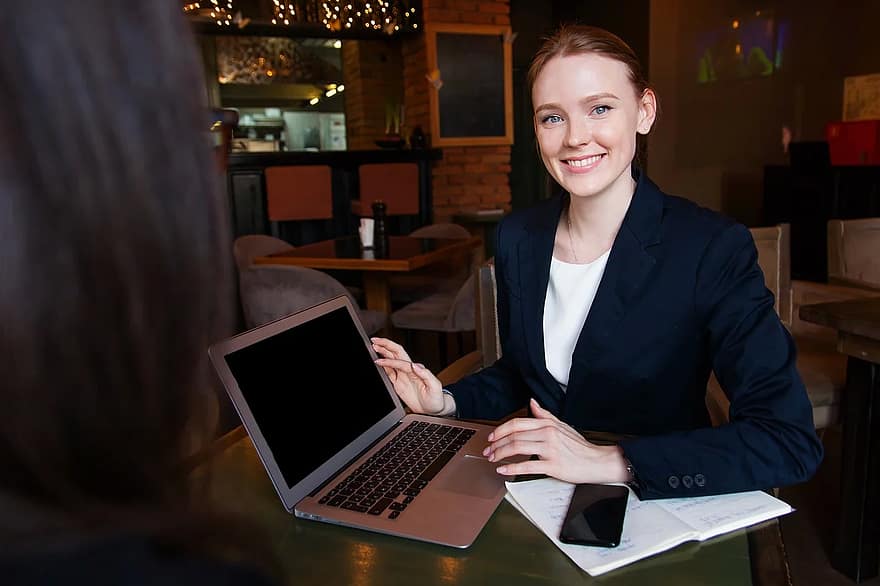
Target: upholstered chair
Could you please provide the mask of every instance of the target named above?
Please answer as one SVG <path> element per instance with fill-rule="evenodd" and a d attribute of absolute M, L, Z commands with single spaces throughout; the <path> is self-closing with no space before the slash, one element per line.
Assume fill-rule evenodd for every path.
<path fill-rule="evenodd" d="M 474 263 L 474 252 L 462 252 L 461 255 L 442 263 L 435 263 L 406 274 L 392 275 L 389 279 L 392 303 L 396 307 L 439 293 L 451 293 L 457 291 L 469 277 Z M 436 223 L 423 226 L 410 232 L 407 236 L 421 238 L 465 239 L 472 236 L 463 225 L 452 223 Z"/>
<path fill-rule="evenodd" d="M 357 308 L 357 302 L 343 284 L 328 274 L 311 268 L 275 265 L 254 265 L 239 274 L 240 294 L 245 324 L 248 329 L 253 328 L 341 295 L 347 295 Z M 359 316 L 366 332 L 370 334 L 374 334 L 386 326 L 387 314 L 379 311 L 360 309 Z"/>
<path fill-rule="evenodd" d="M 418 300 L 414 301 L 391 313 L 390 319 L 394 329 L 403 330 L 407 337 L 406 345 L 411 346 L 411 332 L 416 331 L 436 332 L 440 339 L 440 363 L 445 366 L 448 362 L 448 349 L 447 340 L 449 334 L 457 334 L 459 348 L 463 347 L 463 333 L 475 331 L 475 299 L 474 278 L 470 277 L 455 291 L 438 291 Z"/>
<path fill-rule="evenodd" d="M 254 258 L 278 253 L 294 249 L 294 246 L 284 240 L 272 236 L 259 234 L 239 236 L 233 243 L 233 253 L 238 271 L 242 271 L 250 267 L 253 263 Z"/>
<path fill-rule="evenodd" d="M 789 224 L 751 229 L 758 251 L 758 260 L 764 274 L 767 286 L 776 297 L 776 307 L 782 321 L 792 334 L 797 352 L 797 369 L 803 381 L 813 408 L 814 426 L 820 430 L 838 422 L 838 411 L 841 393 L 845 392 L 847 358 L 836 350 L 836 331 L 802 321 L 798 317 L 800 305 L 880 296 L 880 289 L 870 289 L 866 285 L 880 282 L 880 275 L 877 271 L 876 261 L 871 262 L 870 250 L 876 250 L 880 237 L 880 219 L 873 219 L 874 230 L 869 229 L 870 221 L 858 220 L 847 221 L 831 220 L 828 227 L 829 283 L 823 283 L 790 279 Z M 714 424 L 721 424 L 728 420 L 729 402 L 713 376 L 707 391 L 707 405 Z M 856 223 L 850 230 L 850 222 Z"/>

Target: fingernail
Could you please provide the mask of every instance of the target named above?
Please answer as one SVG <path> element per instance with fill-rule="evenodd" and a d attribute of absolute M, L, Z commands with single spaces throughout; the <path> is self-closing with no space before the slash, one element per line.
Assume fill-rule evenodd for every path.
<path fill-rule="evenodd" d="M 490 432 L 490 434 L 488 436 L 488 440 L 490 441 L 494 441 L 494 432 Z"/>
<path fill-rule="evenodd" d="M 500 474 L 506 474 L 507 472 L 507 467 L 505 466 L 500 466 L 496 468 L 496 472 Z"/>
<path fill-rule="evenodd" d="M 487 458 L 490 462 L 495 461 L 496 458 L 495 457 L 494 453 L 490 453 Z"/>
<path fill-rule="evenodd" d="M 419 363 L 414 363 L 418 368 L 423 369 L 425 368 L 423 364 Z"/>
<path fill-rule="evenodd" d="M 486 456 L 490 453 L 490 449 L 491 448 L 487 447 L 482 451 L 482 455 Z"/>

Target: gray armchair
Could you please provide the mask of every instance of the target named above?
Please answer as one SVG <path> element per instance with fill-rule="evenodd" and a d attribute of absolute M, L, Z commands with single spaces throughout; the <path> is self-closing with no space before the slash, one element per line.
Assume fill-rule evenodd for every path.
<path fill-rule="evenodd" d="M 250 267 L 253 263 L 254 258 L 284 252 L 296 248 L 284 240 L 271 236 L 258 234 L 240 236 L 233 242 L 233 253 L 238 271 L 242 271 Z"/>
<path fill-rule="evenodd" d="M 331 276 L 318 270 L 303 267 L 272 265 L 255 265 L 239 273 L 240 294 L 245 324 L 248 329 L 273 321 L 340 295 L 347 295 L 357 307 L 356 301 L 347 288 Z M 361 309 L 358 314 L 367 334 L 374 334 L 386 326 L 387 316 L 384 312 Z"/>

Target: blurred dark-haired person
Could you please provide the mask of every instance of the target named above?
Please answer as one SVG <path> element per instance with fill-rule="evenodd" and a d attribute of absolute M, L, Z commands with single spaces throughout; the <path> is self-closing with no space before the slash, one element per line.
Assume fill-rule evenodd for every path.
<path fill-rule="evenodd" d="M 574 483 L 628 482 L 642 499 L 695 496 L 779 487 L 804 481 L 814 473 L 823 453 L 814 429 L 811 404 L 795 367 L 794 343 L 774 309 L 773 295 L 765 286 L 753 240 L 747 227 L 684 199 L 663 193 L 636 164 L 637 139 L 650 133 L 659 104 L 631 47 L 610 32 L 590 26 L 566 25 L 547 40 L 535 56 L 529 74 L 536 137 L 542 162 L 564 192 L 505 218 L 498 227 L 495 264 L 502 357 L 494 364 L 444 389 L 430 371 L 413 364 L 403 347 L 387 339 L 374 338 L 374 346 L 399 395 L 415 413 L 499 419 L 528 406 L 532 416 L 511 419 L 495 429 L 483 454 L 496 463 L 512 456 L 537 456 L 526 461 L 498 466 L 499 475 L 544 474 Z M 708 377 L 713 370 L 730 400 L 730 422 L 712 428 L 705 400 Z M 613 446 L 595 445 L 576 430 L 597 430 L 632 436 Z"/>
<path fill-rule="evenodd" d="M 198 52 L 178 1 L 166 0 L 146 2 L 9 0 L 2 7 L 13 22 L 0 39 L 0 339 L 0 584 L 269 584 L 278 564 L 251 525 L 216 511 L 182 462 L 194 451 L 193 437 L 209 438 L 213 432 L 199 417 L 211 392 L 205 353 L 209 342 L 230 331 L 232 284 L 225 260 L 229 239 L 208 131 L 208 113 Z"/>

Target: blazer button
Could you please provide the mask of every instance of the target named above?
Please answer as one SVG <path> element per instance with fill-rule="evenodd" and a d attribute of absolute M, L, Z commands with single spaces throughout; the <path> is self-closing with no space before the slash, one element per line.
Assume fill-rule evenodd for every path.
<path fill-rule="evenodd" d="M 704 487 L 706 483 L 705 475 L 701 474 L 696 474 L 694 477 L 694 483 L 699 487 Z"/>
<path fill-rule="evenodd" d="M 678 477 L 674 475 L 672 475 L 668 477 L 668 483 L 671 488 L 675 489 L 679 487 L 679 485 L 680 481 Z"/>
<path fill-rule="evenodd" d="M 688 475 L 685 475 L 681 477 L 681 482 L 684 487 L 689 489 L 693 486 L 694 482 L 692 477 Z"/>

